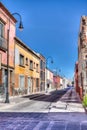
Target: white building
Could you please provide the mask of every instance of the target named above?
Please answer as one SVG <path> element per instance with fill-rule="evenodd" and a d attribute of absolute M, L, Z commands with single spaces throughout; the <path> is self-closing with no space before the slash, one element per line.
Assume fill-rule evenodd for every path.
<path fill-rule="evenodd" d="M 69 78 L 68 80 L 65 76 L 63 79 L 63 88 L 67 88 L 68 83 L 70 86 L 70 83 Z"/>
<path fill-rule="evenodd" d="M 45 70 L 45 90 L 49 89 L 49 90 L 53 88 L 53 72 L 47 68 Z"/>

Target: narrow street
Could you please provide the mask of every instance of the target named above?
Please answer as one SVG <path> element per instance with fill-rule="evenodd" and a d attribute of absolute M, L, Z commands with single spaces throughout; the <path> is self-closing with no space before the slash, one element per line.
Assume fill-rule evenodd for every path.
<path fill-rule="evenodd" d="M 72 1 L 66 0 L 67 1 L 55 0 L 27 0 L 25 3 L 25 0 L 11 1 L 1 0 L 0 3 L 0 130 L 87 130 L 87 0 L 77 0 Z"/>
<path fill-rule="evenodd" d="M 0 110 L 5 111 L 6 113 L 6 111 L 19 112 L 49 112 L 52 104 L 57 102 L 67 91 L 68 89 L 64 90 L 56 90 L 51 92 L 45 93 L 41 93 L 30 95 L 25 96 L 17 98 L 14 97 L 11 99 L 10 100 L 11 103 L 9 103 L 13 105 L 9 105 L 8 103 L 8 108 L 6 108 L 7 106 L 3 108 L 3 110 L 2 109 L 1 107 Z"/>
<path fill-rule="evenodd" d="M 22 97 L 23 99 L 21 100 L 21 96 L 20 99 L 20 103 L 19 101 L 15 99 L 15 103 L 16 102 L 18 103 L 14 105 L 10 105 L 10 103 L 7 108 L 2 107 L 2 110 L 0 107 L 0 130 L 20 130 L 18 129 L 25 130 L 65 130 L 87 130 L 87 116 L 79 98 L 74 89 L 64 89 L 66 90 L 61 90 L 53 91 L 49 93 L 37 94 Z M 11 101 L 12 103 L 12 98 Z M 23 100 L 23 103 L 22 101 Z"/>

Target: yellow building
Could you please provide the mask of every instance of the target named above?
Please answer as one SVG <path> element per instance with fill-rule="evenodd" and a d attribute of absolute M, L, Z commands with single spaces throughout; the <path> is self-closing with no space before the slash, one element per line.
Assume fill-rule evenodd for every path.
<path fill-rule="evenodd" d="M 36 54 L 38 53 L 36 53 L 25 45 L 22 41 L 17 38 L 15 38 L 15 69 L 14 71 L 15 75 L 14 80 L 15 78 L 14 83 L 14 89 L 12 89 L 16 92 L 20 92 L 18 93 L 25 92 L 27 94 L 38 92 L 40 90 L 39 86 L 40 87 L 39 83 L 40 81 L 39 82 L 40 74 L 40 59 L 38 55 Z"/>

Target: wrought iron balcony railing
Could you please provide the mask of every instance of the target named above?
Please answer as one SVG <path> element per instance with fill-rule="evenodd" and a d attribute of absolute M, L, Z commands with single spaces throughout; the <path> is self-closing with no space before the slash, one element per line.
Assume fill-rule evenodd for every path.
<path fill-rule="evenodd" d="M 4 50 L 5 52 L 7 49 L 7 40 L 4 38 L 0 36 L 0 49 Z"/>

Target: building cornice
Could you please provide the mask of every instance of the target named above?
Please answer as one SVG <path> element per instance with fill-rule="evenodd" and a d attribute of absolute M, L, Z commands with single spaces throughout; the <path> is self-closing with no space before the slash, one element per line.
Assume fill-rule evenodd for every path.
<path fill-rule="evenodd" d="M 20 45 L 33 54 L 38 58 L 40 59 L 40 58 L 36 52 L 35 52 L 22 42 L 19 38 L 16 37 L 14 38 L 17 44 Z"/>
<path fill-rule="evenodd" d="M 17 21 L 13 16 L 4 5 L 0 2 L 0 8 L 11 18 L 14 22 L 15 24 Z"/>

